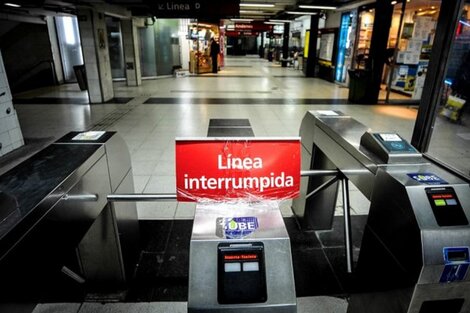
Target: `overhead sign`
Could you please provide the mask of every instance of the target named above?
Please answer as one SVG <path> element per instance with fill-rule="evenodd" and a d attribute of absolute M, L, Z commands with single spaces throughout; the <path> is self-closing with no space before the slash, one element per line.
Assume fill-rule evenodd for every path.
<path fill-rule="evenodd" d="M 224 139 L 176 139 L 176 183 L 178 201 L 195 201 L 214 200 L 221 201 L 229 199 L 288 199 L 298 197 L 300 185 L 300 138 L 277 139 L 230 138 Z"/>
<path fill-rule="evenodd" d="M 176 1 L 166 0 L 146 0 L 145 2 L 150 8 L 154 16 L 158 18 L 230 18 L 239 16 L 240 4 L 240 0 L 226 0 L 222 1 L 200 0 L 180 0 Z"/>

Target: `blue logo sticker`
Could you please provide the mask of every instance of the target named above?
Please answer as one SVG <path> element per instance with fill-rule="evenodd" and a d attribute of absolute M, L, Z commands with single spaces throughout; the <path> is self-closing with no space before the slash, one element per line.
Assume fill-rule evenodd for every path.
<path fill-rule="evenodd" d="M 217 218 L 216 236 L 224 238 L 229 239 L 241 239 L 253 233 L 259 226 L 258 221 L 256 217 L 235 217 L 231 218 Z"/>
<path fill-rule="evenodd" d="M 448 183 L 448 182 L 442 179 L 436 175 L 432 173 L 408 173 L 407 175 L 412 179 L 420 183 L 431 185 L 449 184 Z"/>

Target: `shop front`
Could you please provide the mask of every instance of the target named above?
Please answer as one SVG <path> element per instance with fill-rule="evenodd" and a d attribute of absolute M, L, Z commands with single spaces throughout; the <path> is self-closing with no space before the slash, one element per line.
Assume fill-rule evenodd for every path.
<path fill-rule="evenodd" d="M 436 30 L 437 21 L 440 9 L 441 1 L 433 1 L 413 0 L 415 1 L 397 3 L 394 8 L 388 43 L 387 56 L 382 82 L 382 92 L 379 99 L 388 102 L 399 99 L 400 101 L 407 100 L 414 102 L 420 101 L 422 95 Z"/>
<path fill-rule="evenodd" d="M 189 69 L 190 73 L 200 74 L 212 72 L 212 62 L 210 49 L 211 39 L 216 40 L 220 46 L 219 60 L 218 65 L 223 66 L 220 62 L 224 59 L 220 55 L 223 55 L 224 47 L 224 36 L 222 36 L 218 24 L 205 23 L 201 22 L 190 23 L 188 27 L 188 38 L 190 42 L 190 48 Z"/>

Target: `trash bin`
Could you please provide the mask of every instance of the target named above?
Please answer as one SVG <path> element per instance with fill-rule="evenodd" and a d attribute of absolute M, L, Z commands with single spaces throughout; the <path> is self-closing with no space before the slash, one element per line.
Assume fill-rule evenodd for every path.
<path fill-rule="evenodd" d="M 83 91 L 88 89 L 87 83 L 87 79 L 86 74 L 85 65 L 75 65 L 73 67 L 76 78 L 79 85 L 80 90 L 82 90 Z"/>
<path fill-rule="evenodd" d="M 375 102 L 372 94 L 368 90 L 372 82 L 372 71 L 368 70 L 360 69 L 356 69 L 354 70 L 348 70 L 349 75 L 350 79 L 348 100 L 353 103 L 364 104 L 371 104 Z"/>

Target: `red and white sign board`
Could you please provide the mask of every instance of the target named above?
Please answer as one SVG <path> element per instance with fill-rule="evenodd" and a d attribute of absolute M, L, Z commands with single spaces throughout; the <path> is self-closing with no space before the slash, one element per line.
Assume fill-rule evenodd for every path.
<path fill-rule="evenodd" d="M 239 199 L 255 200 L 260 199 L 288 199 L 298 197 L 300 185 L 300 137 L 275 139 L 267 138 L 214 138 L 188 139 L 176 138 L 176 173 L 177 195 L 178 201 L 193 201 Z"/>

